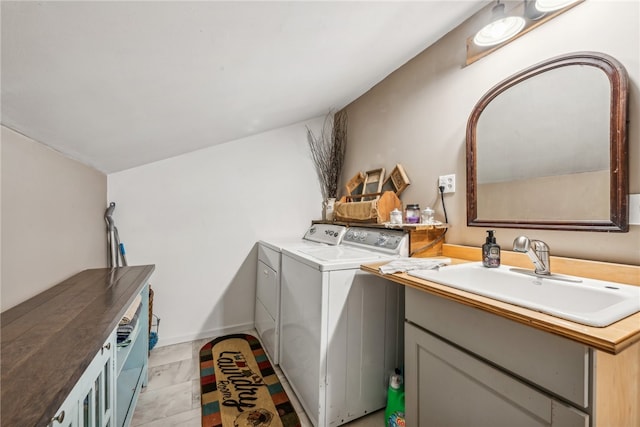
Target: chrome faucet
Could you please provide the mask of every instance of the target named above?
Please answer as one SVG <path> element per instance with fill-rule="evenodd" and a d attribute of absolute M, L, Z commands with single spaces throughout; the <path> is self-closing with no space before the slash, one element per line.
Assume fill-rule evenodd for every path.
<path fill-rule="evenodd" d="M 510 268 L 510 271 L 533 276 L 540 278 L 551 279 L 577 283 L 582 282 L 582 279 L 573 277 L 550 273 L 550 262 L 549 247 L 545 242 L 538 240 L 531 240 L 525 236 L 519 236 L 514 240 L 513 249 L 516 252 L 526 253 L 533 263 L 535 267 L 535 271 L 517 268 Z"/>
<path fill-rule="evenodd" d="M 550 270 L 549 248 L 547 244 L 539 240 L 531 240 L 525 236 L 519 236 L 514 240 L 513 249 L 516 252 L 526 253 L 534 264 L 535 268 L 534 274 L 539 275 L 544 275 L 546 276 L 551 275 Z"/>

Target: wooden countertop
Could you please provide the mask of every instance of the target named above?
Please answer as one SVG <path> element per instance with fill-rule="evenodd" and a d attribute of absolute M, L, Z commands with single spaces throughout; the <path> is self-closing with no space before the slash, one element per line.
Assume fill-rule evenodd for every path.
<path fill-rule="evenodd" d="M 2 425 L 13 426 L 45 426 L 63 402 L 110 334 L 116 327 L 128 307 L 147 281 L 154 269 L 154 265 L 92 269 L 83 271 L 34 297 L 2 313 L 0 318 L 1 328 L 0 360 L 1 384 L 0 394 Z"/>
<path fill-rule="evenodd" d="M 363 270 L 403 285 L 408 286 L 427 292 L 513 320 L 523 324 L 573 340 L 609 354 L 616 354 L 640 340 L 640 312 L 625 318 L 607 327 L 601 328 L 587 326 L 521 307 L 410 276 L 405 273 L 382 275 L 377 268 L 385 263 L 377 263 L 360 266 Z M 556 257 L 551 257 L 551 267 L 553 272 L 567 274 L 640 286 L 640 267 L 627 265 L 578 260 Z M 453 264 L 480 260 L 480 249 L 446 244 L 443 247 L 443 257 L 451 258 Z M 531 269 L 530 262 L 525 255 L 506 251 L 502 251 L 502 264 Z"/>

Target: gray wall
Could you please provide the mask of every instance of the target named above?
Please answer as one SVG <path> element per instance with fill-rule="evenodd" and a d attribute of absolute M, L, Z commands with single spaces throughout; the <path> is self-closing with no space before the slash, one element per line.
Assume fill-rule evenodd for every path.
<path fill-rule="evenodd" d="M 586 1 L 471 65 L 465 67 L 466 39 L 477 28 L 471 20 L 467 21 L 385 79 L 347 107 L 349 122 L 349 142 L 342 179 L 346 181 L 357 172 L 384 167 L 389 171 L 398 163 L 403 164 L 412 183 L 402 196 L 403 203 L 420 203 L 422 208 L 428 205 L 435 208 L 437 219 L 443 220 L 443 211 L 438 197 L 437 180 L 439 175 L 455 173 L 457 182 L 456 193 L 444 195 L 450 227 L 446 240 L 450 243 L 479 246 L 483 243 L 486 229 L 466 226 L 466 198 L 465 133 L 468 118 L 475 104 L 492 86 L 518 71 L 549 58 L 566 53 L 587 50 L 605 52 L 621 61 L 628 71 L 630 80 L 629 141 L 630 193 L 640 193 L 640 129 L 638 119 L 640 115 L 638 86 L 640 81 L 640 2 L 616 1 L 600 2 Z M 496 236 L 503 249 L 511 249 L 514 237 L 523 234 L 546 241 L 555 255 L 640 265 L 640 226 L 635 225 L 626 233 L 576 232 L 540 230 L 497 229 Z"/>
<path fill-rule="evenodd" d="M 2 126 L 1 131 L 1 180 L 2 184 L 1 231 L 2 257 L 0 293 L 1 307 L 3 311 L 45 290 L 85 268 L 105 267 L 107 257 L 105 223 L 103 217 L 106 206 L 107 180 L 105 175 L 76 161 L 63 156 L 41 144 Z"/>

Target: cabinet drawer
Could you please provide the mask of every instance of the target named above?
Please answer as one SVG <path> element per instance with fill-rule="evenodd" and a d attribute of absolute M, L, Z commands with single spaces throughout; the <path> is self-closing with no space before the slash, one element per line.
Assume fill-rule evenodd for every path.
<path fill-rule="evenodd" d="M 280 272 L 281 253 L 266 246 L 262 244 L 258 244 L 258 259 L 268 266 L 276 272 Z"/>
<path fill-rule="evenodd" d="M 588 347 L 571 341 L 465 305 L 408 287 L 406 291 L 406 316 L 407 320 L 501 367 L 511 373 L 583 408 L 589 408 L 589 364 L 590 353 Z"/>

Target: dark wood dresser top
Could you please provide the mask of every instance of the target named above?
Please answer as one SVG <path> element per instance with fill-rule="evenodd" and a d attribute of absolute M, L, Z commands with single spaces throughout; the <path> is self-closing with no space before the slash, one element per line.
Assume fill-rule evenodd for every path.
<path fill-rule="evenodd" d="M 126 310 L 143 287 L 155 269 L 154 265 L 92 269 L 80 272 L 55 286 L 2 313 L 0 318 L 1 332 L 0 356 L 1 388 L 0 397 L 2 426 L 45 426 L 63 402 L 110 334 L 115 329 Z"/>

